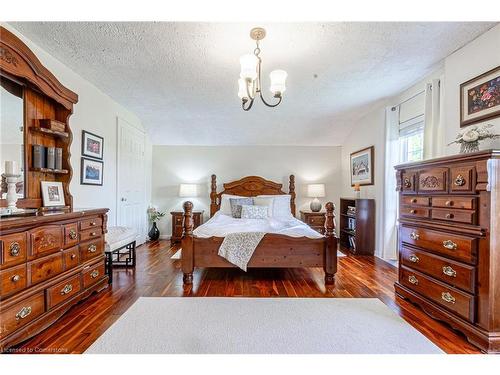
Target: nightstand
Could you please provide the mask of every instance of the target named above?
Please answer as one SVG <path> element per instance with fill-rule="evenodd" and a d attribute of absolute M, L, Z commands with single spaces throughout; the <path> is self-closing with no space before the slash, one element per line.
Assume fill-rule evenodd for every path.
<path fill-rule="evenodd" d="M 183 232 L 183 221 L 184 211 L 171 211 L 172 227 L 171 244 L 173 244 L 181 241 Z M 197 228 L 199 225 L 203 224 L 203 215 L 204 211 L 193 211 L 193 215 L 194 227 L 193 229 Z"/>
<path fill-rule="evenodd" d="M 325 214 L 325 212 L 320 212 L 304 211 L 300 210 L 300 216 L 301 220 L 312 228 L 322 234 L 324 234 Z"/>

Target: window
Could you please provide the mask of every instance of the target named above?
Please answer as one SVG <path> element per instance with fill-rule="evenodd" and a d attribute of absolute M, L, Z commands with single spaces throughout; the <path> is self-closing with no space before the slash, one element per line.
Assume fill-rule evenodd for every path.
<path fill-rule="evenodd" d="M 406 127 L 402 129 L 400 128 L 399 142 L 400 144 L 400 161 L 403 163 L 408 162 L 419 161 L 423 159 L 424 143 L 424 121 L 420 121 L 416 123 Z"/>

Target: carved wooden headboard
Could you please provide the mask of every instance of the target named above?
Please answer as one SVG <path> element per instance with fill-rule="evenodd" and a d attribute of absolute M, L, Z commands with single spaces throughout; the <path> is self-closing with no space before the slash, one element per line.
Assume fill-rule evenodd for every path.
<path fill-rule="evenodd" d="M 278 195 L 287 194 L 282 189 L 283 185 L 272 181 L 270 181 L 258 176 L 248 176 L 236 181 L 223 184 L 224 190 L 218 194 L 217 191 L 216 175 L 215 174 L 211 176 L 211 190 L 210 197 L 211 201 L 210 210 L 210 216 L 212 216 L 220 209 L 221 195 L 224 194 L 239 195 L 241 196 L 252 197 L 260 195 Z M 289 175 L 289 193 L 291 196 L 290 206 L 291 204 L 291 213 L 295 216 L 296 207 L 295 206 L 295 179 L 294 175 Z"/>

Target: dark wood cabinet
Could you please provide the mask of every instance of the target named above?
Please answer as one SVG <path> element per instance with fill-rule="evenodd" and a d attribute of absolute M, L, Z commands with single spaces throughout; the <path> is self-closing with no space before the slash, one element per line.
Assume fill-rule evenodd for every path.
<path fill-rule="evenodd" d="M 358 199 L 340 198 L 340 215 L 339 226 L 340 242 L 341 246 L 353 254 L 360 255 L 373 255 L 375 248 L 375 199 Z M 349 209 L 350 207 L 355 209 Z"/>
<path fill-rule="evenodd" d="M 422 307 L 424 311 L 434 318 L 448 323 L 451 327 L 464 333 L 469 341 L 486 352 L 493 353 L 500 352 L 500 245 L 500 150 L 491 150 L 474 153 L 458 155 L 397 166 L 396 172 L 399 195 L 399 278 L 395 286 L 396 294 Z M 410 187 L 413 178 L 415 188 Z"/>
<path fill-rule="evenodd" d="M 319 232 L 319 233 L 324 234 L 325 229 L 324 227 L 326 218 L 325 217 L 325 212 L 320 212 L 304 211 L 300 210 L 300 215 L 301 221 L 302 221 L 307 224 L 313 229 Z"/>
<path fill-rule="evenodd" d="M 172 227 L 171 244 L 177 243 L 181 241 L 183 232 L 183 227 L 184 211 L 171 211 Z M 194 211 L 193 213 L 194 229 L 198 227 L 199 225 L 203 224 L 203 215 L 204 211 Z"/>

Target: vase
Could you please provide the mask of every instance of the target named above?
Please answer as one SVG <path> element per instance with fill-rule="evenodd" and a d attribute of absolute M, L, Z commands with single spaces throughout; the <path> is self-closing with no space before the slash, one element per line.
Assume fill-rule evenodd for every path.
<path fill-rule="evenodd" d="M 479 142 L 477 141 L 473 141 L 475 142 L 465 142 L 461 143 L 460 152 L 461 153 L 467 153 L 478 152 L 479 150 Z"/>
<path fill-rule="evenodd" d="M 160 235 L 160 231 L 158 230 L 156 222 L 153 222 L 150 230 L 148 233 L 148 235 L 151 241 L 156 241 L 158 240 Z"/>

